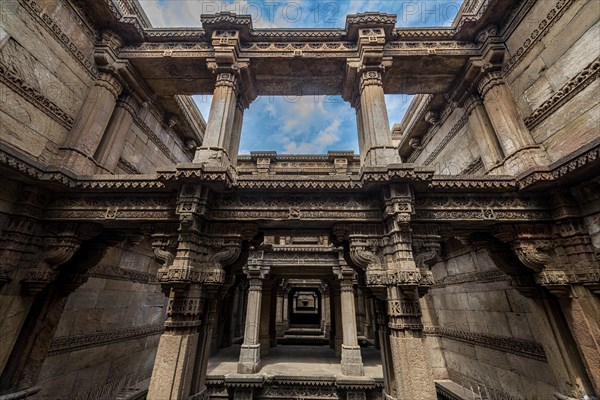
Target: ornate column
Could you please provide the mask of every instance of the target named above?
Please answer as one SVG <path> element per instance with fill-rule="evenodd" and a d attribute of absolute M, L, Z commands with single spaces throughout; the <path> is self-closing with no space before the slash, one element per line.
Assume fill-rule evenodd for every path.
<path fill-rule="evenodd" d="M 478 82 L 478 89 L 488 115 L 506 159 L 504 165 L 506 173 L 513 175 L 532 167 L 549 164 L 545 150 L 541 145 L 536 144 L 525 124 L 518 110 L 510 89 L 504 81 L 500 72 L 489 72 Z"/>
<path fill-rule="evenodd" d="M 375 325 L 374 321 L 373 300 L 372 296 L 366 293 L 365 300 L 365 335 L 367 339 L 373 339 L 375 336 L 374 331 Z"/>
<path fill-rule="evenodd" d="M 284 332 L 289 329 L 289 287 L 285 287 L 284 291 L 283 304 L 283 326 Z"/>
<path fill-rule="evenodd" d="M 105 132 L 95 152 L 94 157 L 97 162 L 105 171 L 114 172 L 120 158 L 128 134 L 133 122 L 133 116 L 137 113 L 139 106 L 138 102 L 130 95 L 120 95 Z"/>
<path fill-rule="evenodd" d="M 343 331 L 343 342 L 341 346 L 341 367 L 343 375 L 356 376 L 364 376 L 364 370 L 362 362 L 361 351 L 358 345 L 354 292 L 353 285 L 354 275 L 354 271 L 346 265 L 342 257 L 340 257 L 340 267 L 338 271 L 334 271 L 338 276 L 340 283 L 341 315 Z"/>
<path fill-rule="evenodd" d="M 242 241 L 251 239 L 256 232 L 254 228 L 237 224 L 212 225 L 205 223 L 202 217 L 206 210 L 206 203 L 208 196 L 208 189 L 198 184 L 184 184 L 180 190 L 176 210 L 180 219 L 176 251 L 172 250 L 173 243 L 169 238 L 157 237 L 154 243 L 156 256 L 164 262 L 158 273 L 158 280 L 169 298 L 165 328 L 165 332 L 160 339 L 148 394 L 149 400 L 184 399 L 195 396 L 202 396 L 206 389 L 203 376 L 206 372 L 208 354 L 210 349 L 218 296 L 226 282 L 226 273 L 224 267 L 237 261 L 241 253 Z"/>
<path fill-rule="evenodd" d="M 403 400 L 428 400 L 436 398 L 431 365 L 424 342 L 423 328 L 419 298 L 432 283 L 432 274 L 418 269 L 413 258 L 411 230 L 409 224 L 414 208 L 414 200 L 411 187 L 405 184 L 392 184 L 383 189 L 385 226 L 375 225 L 341 224 L 333 228 L 338 239 L 349 241 L 349 257 L 356 266 L 365 269 L 365 276 L 368 287 L 387 303 L 388 336 L 384 340 L 389 340 L 391 360 L 388 370 L 393 371 L 393 383 L 389 377 L 385 385 L 391 389 L 387 396 Z M 387 345 L 380 336 L 382 350 Z"/>
<path fill-rule="evenodd" d="M 103 32 L 100 40 L 96 45 L 95 56 L 100 72 L 94 84 L 90 89 L 70 132 L 60 149 L 56 163 L 78 174 L 94 174 L 97 170 L 97 164 L 94 159 L 94 155 L 109 123 L 118 98 L 122 90 L 122 85 L 117 77 L 114 65 L 118 58 L 117 53 L 123 42 L 118 36 L 110 32 Z"/>
<path fill-rule="evenodd" d="M 351 103 L 356 110 L 362 166 L 384 166 L 401 162 L 396 149 L 393 145 L 384 93 L 382 78 L 386 68 L 391 65 L 392 61 L 390 57 L 384 57 L 383 52 L 387 38 L 391 38 L 391 33 L 396 20 L 394 15 L 378 14 L 376 19 L 365 14 L 348 15 L 347 24 L 350 37 L 358 39 L 358 58 L 348 60 L 346 75 L 343 91 L 343 98 Z"/>
<path fill-rule="evenodd" d="M 279 338 L 283 337 L 284 333 L 283 321 L 284 313 L 284 290 L 282 286 L 277 286 L 276 313 L 276 337 Z"/>
<path fill-rule="evenodd" d="M 323 324 L 323 334 L 325 338 L 329 338 L 330 336 L 331 321 L 329 292 L 327 286 L 323 284 L 322 297 L 321 308 Z"/>
<path fill-rule="evenodd" d="M 343 335 L 342 308 L 341 310 L 341 292 L 339 284 L 332 287 L 332 300 L 335 319 L 334 330 L 334 348 L 336 356 L 341 357 L 342 353 Z"/>
<path fill-rule="evenodd" d="M 356 317 L 357 321 L 357 334 L 360 336 L 366 336 L 365 327 L 365 307 L 364 296 L 362 290 L 358 287 L 356 287 L 355 294 L 356 309 L 357 309 Z"/>
<path fill-rule="evenodd" d="M 194 162 L 225 168 L 229 168 L 237 162 L 237 153 L 240 139 L 243 111 L 256 96 L 249 70 L 249 60 L 240 58 L 240 31 L 215 29 L 212 33 L 212 44 L 215 51 L 215 58 L 207 60 L 208 66 L 215 75 L 215 87 L 203 142 L 196 152 Z"/>
<path fill-rule="evenodd" d="M 236 168 L 241 136 L 244 110 L 248 108 L 250 102 L 245 98 L 244 94 L 240 94 L 237 99 L 234 118 L 233 122 L 231 139 L 228 153 L 230 157 L 232 166 Z"/>
<path fill-rule="evenodd" d="M 247 309 L 245 325 L 244 341 L 241 347 L 238 368 L 237 372 L 241 374 L 252 374 L 256 373 L 260 370 L 261 364 L 260 358 L 261 354 L 261 345 L 259 341 L 263 293 L 262 292 L 264 279 L 269 272 L 269 267 L 264 265 L 264 251 L 255 251 L 251 252 L 247 265 L 244 271 L 248 277 L 249 286 L 248 291 Z"/>
<path fill-rule="evenodd" d="M 229 152 L 234 117 L 238 92 L 238 77 L 232 72 L 219 72 L 216 77 L 215 88 L 203 143 L 197 150 L 195 155 L 194 162 L 227 167 L 231 166 L 231 158 Z"/>
<path fill-rule="evenodd" d="M 263 281 L 260 320 L 259 334 L 260 354 L 262 356 L 268 355 L 270 351 L 270 324 L 271 308 L 272 286 L 272 282 L 268 281 Z"/>
<path fill-rule="evenodd" d="M 473 95 L 467 99 L 465 106 L 465 111 L 469 116 L 468 122 L 475 141 L 477 143 L 484 166 L 486 171 L 490 171 L 504 159 L 504 154 L 497 137 L 486 110 L 481 99 L 478 95 Z"/>
<path fill-rule="evenodd" d="M 390 334 L 388 326 L 388 320 L 386 311 L 385 302 L 375 298 L 374 303 L 375 315 L 376 319 L 379 348 L 381 356 L 384 379 L 384 395 L 386 400 L 395 399 L 397 395 L 396 390 L 396 386 L 394 368 L 390 343 Z"/>

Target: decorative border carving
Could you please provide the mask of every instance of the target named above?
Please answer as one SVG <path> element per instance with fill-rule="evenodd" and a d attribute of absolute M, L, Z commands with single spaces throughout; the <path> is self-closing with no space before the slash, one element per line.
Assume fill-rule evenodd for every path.
<path fill-rule="evenodd" d="M 471 175 L 481 171 L 484 169 L 484 165 L 482 160 L 481 157 L 479 157 L 476 159 L 465 168 L 461 173 L 461 175 Z"/>
<path fill-rule="evenodd" d="M 452 285 L 458 285 L 468 283 L 482 283 L 499 282 L 504 281 L 509 282 L 509 278 L 505 273 L 498 269 L 491 269 L 493 270 L 481 271 L 477 271 L 465 273 L 446 276 L 441 280 L 437 280 L 431 288 L 443 288 Z"/>
<path fill-rule="evenodd" d="M 49 356 L 65 353 L 92 347 L 96 347 L 105 344 L 110 344 L 122 341 L 130 340 L 147 336 L 151 336 L 161 334 L 164 330 L 163 324 L 153 324 L 136 327 L 102 332 L 97 332 L 72 336 L 56 337 L 51 341 L 50 348 L 48 355 Z"/>
<path fill-rule="evenodd" d="M 534 29 L 530 36 L 508 61 L 504 66 L 501 73 L 505 76 L 509 74 L 531 50 L 534 46 L 546 36 L 550 29 L 572 5 L 576 3 L 576 0 L 559 0 L 554 7 L 540 23 L 537 29 Z"/>
<path fill-rule="evenodd" d="M 118 161 L 118 167 L 119 167 L 125 171 L 130 174 L 141 174 L 141 173 L 134 165 L 127 161 L 122 158 L 121 157 Z"/>
<path fill-rule="evenodd" d="M 98 71 L 92 61 L 78 49 L 76 45 L 72 42 L 67 34 L 63 32 L 61 28 L 55 23 L 49 15 L 45 13 L 39 5 L 33 0 L 20 0 L 31 15 L 40 21 L 42 26 L 53 35 L 57 42 L 77 60 L 91 76 L 95 78 L 98 74 Z"/>
<path fill-rule="evenodd" d="M 74 120 L 71 116 L 33 87 L 26 83 L 25 80 L 10 70 L 7 66 L 0 62 L 0 81 L 2 82 L 32 104 L 65 128 L 71 130 Z"/>
<path fill-rule="evenodd" d="M 87 274 L 90 277 L 102 279 L 119 280 L 153 285 L 157 283 L 156 274 L 150 274 L 132 270 L 121 268 L 119 266 L 101 265 L 97 265 L 91 269 Z"/>
<path fill-rule="evenodd" d="M 600 57 L 597 57 L 594 61 L 587 66 L 574 77 L 572 78 L 534 111 L 524 121 L 529 130 L 534 128 L 556 110 L 596 80 L 600 73 Z"/>
<path fill-rule="evenodd" d="M 515 355 L 540 361 L 547 362 L 546 354 L 543 347 L 540 343 L 533 341 L 513 338 L 504 336 L 471 332 L 437 326 L 426 326 L 423 330 L 426 335 L 433 336 L 439 336 L 446 339 L 461 341 L 473 345 L 477 345 L 507 353 L 515 354 Z"/>

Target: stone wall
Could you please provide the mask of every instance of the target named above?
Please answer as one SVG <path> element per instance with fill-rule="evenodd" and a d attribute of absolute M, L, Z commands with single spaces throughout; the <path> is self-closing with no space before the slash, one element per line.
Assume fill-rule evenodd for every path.
<path fill-rule="evenodd" d="M 597 42 L 600 31 L 600 23 L 597 19 L 599 5 L 597 1 L 540 1 L 536 2 L 523 21 L 506 40 L 509 55 L 514 61 L 505 68 L 505 77 L 511 88 L 520 111 L 536 142 L 545 146 L 551 161 L 555 161 L 576 150 L 598 137 L 598 125 L 600 121 L 600 99 L 594 94 L 598 92 L 597 74 L 600 69 L 600 47 Z"/>
<path fill-rule="evenodd" d="M 528 299 L 511 287 L 507 276 L 497 268 L 486 250 L 457 253 L 446 260 L 436 264 L 432 270 L 437 284 L 422 301 L 424 310 L 427 339 L 436 379 L 451 379 L 478 394 L 487 395 L 492 399 L 550 399 L 556 391 L 556 380 L 550 368 L 542 345 L 536 333 L 536 326 Z"/>
<path fill-rule="evenodd" d="M 436 167 L 436 172 L 442 174 L 455 175 L 464 173 L 480 159 L 478 146 L 475 140 L 465 117 L 465 109 L 458 107 L 446 110 L 446 115 L 442 115 L 439 127 L 432 129 L 426 136 L 424 140 L 425 147 L 415 160 L 414 162 L 420 165 L 432 165 Z"/>
<path fill-rule="evenodd" d="M 50 153 L 64 141 L 94 81 L 95 68 L 93 64 L 94 33 L 76 9 L 66 2 L 54 1 L 35 2 L 26 0 L 20 1 L 14 0 L 2 4 L 2 22 L 0 46 L 0 120 L 4 121 L 0 134 L 0 140 L 32 156 L 48 158 Z"/>
<path fill-rule="evenodd" d="M 39 383 L 42 388 L 36 399 L 96 398 L 101 394 L 113 393 L 113 399 L 120 390 L 136 387 L 147 388 L 149 379 L 165 317 L 165 297 L 156 282 L 157 263 L 148 255 L 152 251 L 143 244 L 127 249 L 118 247 L 110 248 L 103 260 L 91 270 L 89 280 L 69 296 L 48 355 L 43 365 Z"/>
<path fill-rule="evenodd" d="M 501 32 L 506 39 L 507 54 L 502 74 L 510 87 L 519 112 L 536 143 L 544 146 L 548 154 L 548 161 L 553 162 L 575 151 L 598 137 L 598 126 L 600 122 L 600 99 L 595 95 L 600 87 L 597 78 L 600 68 L 600 48 L 596 42 L 600 32 L 600 23 L 597 19 L 598 1 L 547 1 L 525 2 L 524 9 L 528 10 L 519 23 L 506 26 Z M 455 174 L 477 171 L 480 153 L 463 109 L 450 104 L 441 114 L 439 125 L 429 129 L 423 140 L 423 148 L 414 161 L 419 164 L 424 163 L 434 165 L 441 174 Z"/>
<path fill-rule="evenodd" d="M 190 162 L 192 154 L 184 152 L 184 144 L 162 121 L 163 117 L 156 111 L 142 106 L 136 117 L 126 140 L 117 169 L 116 173 L 154 173 L 157 168 L 184 162 Z"/>
<path fill-rule="evenodd" d="M 66 140 L 99 73 L 94 63 L 95 40 L 98 33 L 85 19 L 84 12 L 67 0 L 53 1 L 11 0 L 2 5 L 2 26 L 0 30 L 0 118 L 2 125 L 0 132 L 0 141 L 43 162 L 61 165 L 58 149 Z M 110 149 L 122 155 L 113 173 L 151 173 L 160 167 L 191 161 L 192 153 L 186 147 L 181 138 L 167 123 L 165 114 L 157 103 L 147 101 L 132 108 L 134 122 L 128 132 L 126 142 L 122 149 Z"/>

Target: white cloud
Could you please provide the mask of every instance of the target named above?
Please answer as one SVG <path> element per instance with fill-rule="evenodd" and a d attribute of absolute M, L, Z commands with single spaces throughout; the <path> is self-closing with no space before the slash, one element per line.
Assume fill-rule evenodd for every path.
<path fill-rule="evenodd" d="M 340 137 L 339 134 L 341 122 L 338 118 L 335 118 L 327 127 L 323 129 L 317 134 L 315 139 L 309 142 L 305 141 L 297 142 L 291 141 L 284 146 L 285 151 L 292 154 L 307 154 L 324 153 L 329 150 L 331 145 L 339 141 Z"/>

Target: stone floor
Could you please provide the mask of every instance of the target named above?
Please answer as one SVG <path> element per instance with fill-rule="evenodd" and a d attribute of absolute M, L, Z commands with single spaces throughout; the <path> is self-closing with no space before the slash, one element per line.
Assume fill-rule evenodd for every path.
<path fill-rule="evenodd" d="M 306 346 L 280 345 L 270 349 L 270 355 L 262 357 L 262 367 L 258 374 L 278 376 L 298 376 L 341 377 L 342 375 L 339 358 L 335 356 L 335 352 L 327 346 Z M 240 350 L 240 345 L 234 345 L 228 348 L 223 349 L 208 360 L 208 377 L 214 376 L 236 374 Z M 379 351 L 372 348 L 362 348 L 361 352 L 364 366 L 365 378 L 382 379 L 383 373 Z"/>

